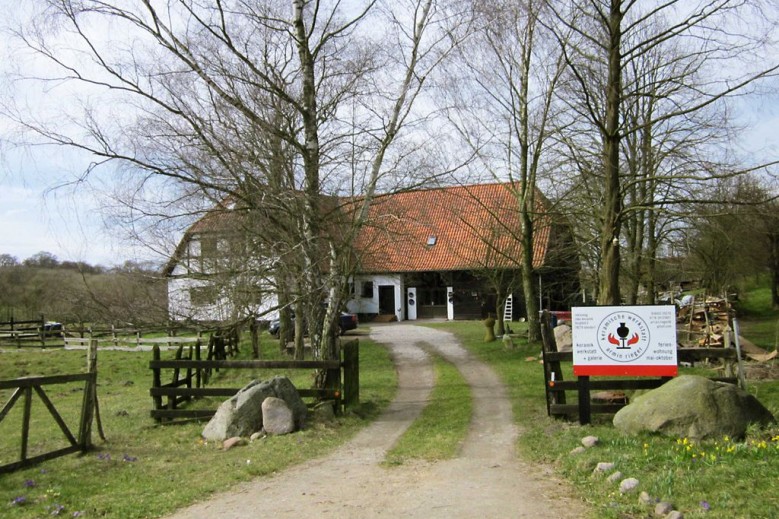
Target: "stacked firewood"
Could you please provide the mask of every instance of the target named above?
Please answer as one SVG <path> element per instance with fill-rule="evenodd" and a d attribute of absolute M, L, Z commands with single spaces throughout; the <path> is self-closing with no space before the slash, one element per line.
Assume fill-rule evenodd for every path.
<path fill-rule="evenodd" d="M 687 306 L 682 306 L 677 314 L 677 335 L 679 344 L 684 347 L 725 347 L 729 345 L 725 341 L 731 341 L 732 323 L 734 312 L 730 304 L 725 298 L 703 297 L 695 300 Z"/>

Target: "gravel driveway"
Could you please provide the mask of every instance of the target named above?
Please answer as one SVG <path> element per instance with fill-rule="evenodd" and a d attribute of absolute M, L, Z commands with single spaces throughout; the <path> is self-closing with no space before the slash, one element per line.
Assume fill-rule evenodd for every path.
<path fill-rule="evenodd" d="M 303 463 L 274 476 L 259 478 L 177 512 L 172 518 L 340 518 L 505 518 L 538 517 L 573 518 L 585 517 L 589 511 L 581 501 L 560 497 L 571 494 L 566 484 L 556 478 L 548 467 L 528 464 L 516 458 L 514 446 L 518 432 L 513 422 L 511 406 L 504 387 L 491 369 L 471 356 L 450 333 L 407 324 L 392 324 L 372 326 L 370 338 L 390 348 L 399 376 L 399 389 L 395 399 L 381 416 L 352 440 L 328 456 Z M 434 350 L 456 365 L 470 385 L 474 401 L 472 424 L 459 456 L 455 459 L 437 462 L 415 462 L 389 468 L 379 466 L 385 454 L 424 408 L 433 385 L 433 369 L 426 349 Z"/>

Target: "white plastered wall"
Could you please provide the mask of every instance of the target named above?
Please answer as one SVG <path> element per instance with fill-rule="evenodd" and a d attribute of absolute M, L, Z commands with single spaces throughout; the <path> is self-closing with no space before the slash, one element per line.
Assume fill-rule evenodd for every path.
<path fill-rule="evenodd" d="M 354 288 L 354 293 L 347 303 L 347 308 L 350 312 L 364 314 L 379 314 L 379 286 L 393 286 L 394 290 L 395 307 L 394 311 L 398 321 L 405 320 L 404 289 L 403 282 L 401 274 L 381 274 L 379 275 L 358 275 L 353 278 Z M 365 282 L 372 282 L 374 287 L 372 298 L 362 297 L 362 287 Z"/>

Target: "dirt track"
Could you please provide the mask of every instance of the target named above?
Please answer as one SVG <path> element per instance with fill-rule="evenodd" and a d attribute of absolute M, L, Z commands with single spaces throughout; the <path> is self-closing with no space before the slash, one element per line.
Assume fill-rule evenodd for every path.
<path fill-rule="evenodd" d="M 506 518 L 533 517 L 577 518 L 587 516 L 586 507 L 579 501 L 559 497 L 570 494 L 548 468 L 526 464 L 515 457 L 514 446 L 517 434 L 505 389 L 489 367 L 471 357 L 449 333 L 406 324 L 391 324 L 372 327 L 371 338 L 387 346 L 392 353 L 399 374 L 399 390 L 396 398 L 380 418 L 331 455 L 304 463 L 272 477 L 260 478 L 175 513 L 172 518 L 248 518 L 252 517 L 299 518 L 317 517 L 340 518 L 398 517 L 403 518 Z M 436 463 L 415 463 L 386 469 L 379 465 L 387 451 L 423 409 L 433 384 L 433 371 L 425 348 L 431 348 L 455 364 L 471 386 L 474 402 L 474 413 L 470 430 L 458 458 Z"/>

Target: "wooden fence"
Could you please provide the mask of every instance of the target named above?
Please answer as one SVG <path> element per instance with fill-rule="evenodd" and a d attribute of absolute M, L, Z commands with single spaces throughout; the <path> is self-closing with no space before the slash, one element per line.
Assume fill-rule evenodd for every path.
<path fill-rule="evenodd" d="M 6 473 L 57 457 L 76 452 L 86 452 L 92 445 L 91 436 L 93 419 L 97 419 L 100 437 L 105 440 L 99 414 L 96 386 L 97 374 L 97 346 L 94 341 L 87 352 L 87 373 L 21 378 L 12 380 L 0 381 L 0 389 L 15 389 L 9 400 L 0 411 L 0 422 L 6 417 L 17 401 L 23 400 L 23 409 L 21 429 L 21 448 L 19 460 L 0 466 L 0 473 Z M 70 445 L 66 447 L 34 456 L 28 456 L 28 446 L 30 434 L 30 425 L 33 391 L 38 396 L 57 424 Z M 77 434 L 73 434 L 44 390 L 43 386 L 84 381 L 83 399 Z"/>
<path fill-rule="evenodd" d="M 579 377 L 575 380 L 565 381 L 561 362 L 573 362 L 573 351 L 558 352 L 549 316 L 544 314 L 542 321 L 544 379 L 548 416 L 578 417 L 579 422 L 583 425 L 591 422 L 591 414 L 613 414 L 626 405 L 627 399 L 609 399 L 601 403 L 593 403 L 590 391 L 614 391 L 655 389 L 668 381 L 671 377 L 658 377 L 603 379 L 592 380 L 589 376 Z M 677 348 L 677 361 L 691 364 L 710 359 L 721 359 L 728 363 L 734 363 L 737 359 L 736 350 L 731 348 Z M 712 380 L 736 384 L 738 377 L 711 377 Z M 566 391 L 577 393 L 575 401 L 568 402 Z"/>
<path fill-rule="evenodd" d="M 302 398 L 321 398 L 334 400 L 338 408 L 359 404 L 359 342 L 355 340 L 342 344 L 342 359 L 320 361 L 310 360 L 275 360 L 271 361 L 255 360 L 237 360 L 201 359 L 199 345 L 186 352 L 181 348 L 176 352 L 176 358 L 171 360 L 162 360 L 159 346 L 153 349 L 153 360 L 148 364 L 153 373 L 153 379 L 150 394 L 153 400 L 151 415 L 156 421 L 190 419 L 204 419 L 212 417 L 217 409 L 188 409 L 178 407 L 184 403 L 200 397 L 233 397 L 241 388 L 229 388 L 205 387 L 211 370 L 228 369 L 271 369 L 290 370 L 299 369 L 332 371 L 326 379 L 338 381 L 333 387 L 322 389 L 297 389 Z M 163 370 L 172 370 L 171 377 L 163 376 Z M 163 378 L 171 380 L 163 384 Z"/>
<path fill-rule="evenodd" d="M 19 348 L 26 346 L 35 346 L 39 347 L 56 346 L 62 346 L 61 338 L 62 336 L 61 325 L 54 323 L 47 323 L 43 315 L 39 319 L 31 320 L 16 320 L 12 318 L 10 320 L 0 322 L 0 343 L 8 344 L 12 344 Z"/>
<path fill-rule="evenodd" d="M 184 336 L 170 335 L 166 336 L 144 337 L 143 334 L 160 333 L 139 329 L 125 330 L 113 328 L 100 330 L 82 329 L 77 336 L 73 336 L 72 328 L 68 328 L 62 339 L 65 347 L 85 347 L 93 340 L 97 340 L 99 347 L 104 348 L 108 347 L 137 349 L 150 348 L 156 345 L 174 348 L 199 342 L 204 342 L 203 334 L 210 332 L 210 336 L 208 341 L 209 349 L 217 359 L 225 359 L 238 353 L 239 349 L 239 330 L 235 327 L 207 330 L 195 330 L 194 335 Z"/>

